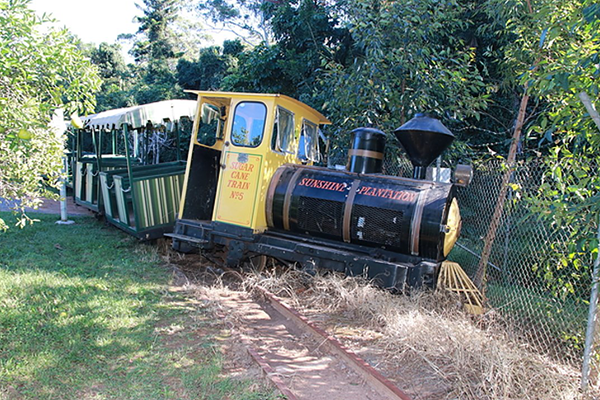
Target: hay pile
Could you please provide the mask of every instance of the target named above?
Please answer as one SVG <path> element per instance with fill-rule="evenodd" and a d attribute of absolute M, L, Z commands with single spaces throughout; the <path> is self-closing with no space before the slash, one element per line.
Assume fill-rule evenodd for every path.
<path fill-rule="evenodd" d="M 268 290 L 284 298 L 295 307 L 321 320 L 323 314 L 345 317 L 335 319 L 335 327 L 329 324 L 328 329 L 334 330 L 344 323 L 348 329 L 362 329 L 365 337 L 372 338 L 367 345 L 381 350 L 379 369 L 383 371 L 402 388 L 407 388 L 413 399 L 577 399 L 592 398 L 591 395 L 583 396 L 578 392 L 579 372 L 576 367 L 564 365 L 538 354 L 524 343 L 518 343 L 507 335 L 506 327 L 492 311 L 481 317 L 474 317 L 464 313 L 456 298 L 445 292 L 421 292 L 410 295 L 393 295 L 354 278 L 346 278 L 331 274 L 309 278 L 300 273 L 289 270 L 283 274 L 272 272 L 251 275 L 244 281 L 248 290 L 258 286 Z M 365 343 L 355 343 L 358 348 Z"/>

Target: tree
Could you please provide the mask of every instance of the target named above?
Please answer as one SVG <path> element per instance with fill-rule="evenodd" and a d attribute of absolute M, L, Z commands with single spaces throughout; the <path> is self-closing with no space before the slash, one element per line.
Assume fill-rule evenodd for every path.
<path fill-rule="evenodd" d="M 555 249 L 558 263 L 541 265 L 536 272 L 557 295 L 568 296 L 580 291 L 570 282 L 576 277 L 576 284 L 587 288 L 593 258 L 597 257 L 598 241 L 596 236 L 600 217 L 600 183 L 598 159 L 600 155 L 600 128 L 593 120 L 583 100 L 590 95 L 597 100 L 600 91 L 597 80 L 600 75 L 600 4 L 587 0 L 573 1 L 542 1 L 535 3 L 536 11 L 529 19 L 515 21 L 513 27 L 517 32 L 521 49 L 513 52 L 515 63 L 520 62 L 521 81 L 528 89 L 528 94 L 542 100 L 545 107 L 538 115 L 528 134 L 541 143 L 550 144 L 550 150 L 545 160 L 549 168 L 538 197 L 533 200 L 532 210 L 536 215 L 551 224 L 556 230 L 566 232 L 571 240 L 568 249 Z"/>
<path fill-rule="evenodd" d="M 282 93 L 313 104 L 312 93 L 319 89 L 315 85 L 318 71 L 324 59 L 345 62 L 351 42 L 350 34 L 346 28 L 341 27 L 335 13 L 335 4 L 330 6 L 323 2 L 311 0 L 293 0 L 277 2 L 262 2 L 261 11 L 268 24 L 274 42 L 270 44 L 263 42 L 239 55 L 238 67 L 224 81 L 224 87 L 229 90 L 242 91 L 273 92 Z"/>
<path fill-rule="evenodd" d="M 237 40 L 232 42 L 228 41 L 224 42 L 223 50 L 217 46 L 213 46 L 200 49 L 200 55 L 197 61 L 189 61 L 185 59 L 180 59 L 177 66 L 177 77 L 179 85 L 184 89 L 201 90 L 219 90 L 226 75 L 231 68 L 234 68 L 237 62 L 237 57 L 242 51 L 241 42 Z"/>
<path fill-rule="evenodd" d="M 334 59 L 326 60 L 319 78 L 321 88 L 315 94 L 340 134 L 335 135 L 336 141 L 333 147 L 344 147 L 349 136 L 340 133 L 348 132 L 356 126 L 374 126 L 388 132 L 398 127 L 417 112 L 433 112 L 444 118 L 460 119 L 471 116 L 476 117 L 488 104 L 488 86 L 475 57 L 475 50 L 463 37 L 471 22 L 462 14 L 471 7 L 458 0 L 442 2 L 431 0 L 386 1 L 379 0 L 338 0 L 337 5 L 353 40 L 353 56 L 349 65 Z"/>
<path fill-rule="evenodd" d="M 38 17 L 28 6 L 28 0 L 0 0 L 0 51 L 2 58 L 0 65 L 0 197 L 14 201 L 13 210 L 21 215 L 17 224 L 22 226 L 29 220 L 24 213 L 24 207 L 38 206 L 46 193 L 45 184 L 56 185 L 61 171 L 65 139 L 64 132 L 52 133 L 48 127 L 53 111 L 62 107 L 66 113 L 94 111 L 94 93 L 98 90 L 100 83 L 96 70 L 77 48 L 75 38 L 65 30 L 56 30 L 44 25 L 49 19 Z M 6 229 L 6 223 L 0 219 L 0 228 Z"/>
<path fill-rule="evenodd" d="M 581 295 L 588 290 L 593 260 L 597 255 L 598 247 L 597 234 L 600 212 L 599 200 L 600 186 L 598 158 L 600 154 L 599 126 L 595 126 L 590 114 L 594 112 L 592 101 L 588 102 L 591 112 L 580 99 L 589 93 L 597 99 L 599 92 L 597 78 L 600 74 L 600 6 L 595 2 L 587 0 L 567 1 L 546 0 L 518 2 L 510 0 L 488 0 L 482 6 L 502 34 L 511 39 L 505 41 L 502 49 L 503 57 L 500 64 L 507 84 L 521 90 L 521 104 L 506 165 L 501 194 L 485 240 L 486 245 L 479 264 L 477 278 L 484 279 L 487 261 L 504 206 L 504 198 L 514 164 L 514 151 L 520 143 L 521 127 L 529 143 L 538 145 L 536 159 L 545 162 L 547 170 L 537 194 L 523 199 L 531 212 L 528 218 L 541 220 L 553 234 L 570 236 L 568 243 L 545 243 L 547 258 L 531 267 L 532 274 L 556 297 L 564 299 L 569 297 L 579 301 L 586 301 Z"/>
<path fill-rule="evenodd" d="M 177 58 L 181 55 L 176 52 L 177 37 L 171 28 L 171 26 L 177 18 L 177 14 L 179 10 L 179 0 L 143 0 L 144 7 L 139 7 L 145 15 L 136 18 L 140 24 L 137 35 L 137 39 L 131 51 L 136 63 L 136 73 L 139 79 L 133 89 L 137 104 L 141 104 L 180 97 L 182 94 L 175 76 Z"/>
<path fill-rule="evenodd" d="M 217 26 L 224 26 L 229 32 L 233 33 L 249 45 L 254 45 L 262 43 L 269 45 L 273 42 L 272 33 L 269 18 L 265 13 L 262 6 L 269 1 L 265 0 L 198 0 L 196 8 L 200 14 L 206 21 L 210 21 Z M 279 1 L 275 3 L 285 3 Z"/>
<path fill-rule="evenodd" d="M 92 63 L 98 67 L 100 76 L 102 80 L 101 90 L 96 97 L 97 104 L 95 111 L 100 112 L 111 109 L 120 108 L 134 105 L 135 100 L 131 93 L 131 89 L 133 81 L 133 75 L 130 69 L 126 64 L 121 52 L 121 46 L 118 44 L 113 44 L 101 43 L 98 47 L 90 50 L 90 58 Z"/>

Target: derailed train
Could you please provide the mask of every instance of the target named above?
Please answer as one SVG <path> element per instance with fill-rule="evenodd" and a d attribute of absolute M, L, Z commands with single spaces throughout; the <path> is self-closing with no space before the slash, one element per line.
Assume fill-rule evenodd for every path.
<path fill-rule="evenodd" d="M 173 247 L 180 251 L 219 251 L 228 265 L 235 266 L 243 262 L 263 263 L 268 256 L 309 270 L 323 268 L 372 279 L 382 287 L 401 291 L 408 287 L 435 286 L 440 266 L 458 238 L 461 221 L 454 187 L 468 183 L 471 169 L 457 166 L 453 183 L 425 179 L 427 166 L 445 150 L 455 137 L 438 120 L 419 114 L 394 132 L 415 167 L 412 179 L 385 175 L 382 168 L 386 137 L 383 132 L 368 127 L 353 130 L 346 168 L 341 170 L 313 166 L 319 159 L 319 126 L 330 123 L 322 114 L 298 101 L 283 95 L 195 91 L 198 102 L 170 101 L 104 112 L 85 118 L 86 128 L 77 131 L 77 145 L 72 154 L 73 186 L 76 203 L 104 215 L 108 222 L 141 239 L 155 239 L 165 234 L 173 239 Z M 187 162 L 176 151 L 176 160 L 163 160 L 153 164 L 140 148 L 149 148 L 149 136 L 169 128 L 175 133 L 175 143 L 180 143 L 182 115 L 194 120 Z M 87 141 L 94 144 L 90 153 L 81 145 Z"/>
<path fill-rule="evenodd" d="M 264 261 L 267 256 L 289 263 L 296 263 L 308 271 L 321 268 L 369 278 L 384 288 L 402 291 L 408 287 L 435 286 L 441 264 L 458 238 L 461 222 L 454 186 L 468 182 L 470 170 L 457 168 L 453 184 L 425 179 L 426 169 L 448 146 L 455 137 L 438 120 L 419 114 L 394 132 L 414 165 L 413 179 L 384 175 L 382 171 L 386 134 L 373 128 L 354 129 L 346 170 L 311 166 L 319 158 L 319 125 L 330 123 L 322 114 L 302 103 L 284 95 L 194 91 L 198 96 L 197 114 L 194 122 L 178 216 L 172 233 L 166 233 L 173 239 L 173 248 L 181 252 L 222 250 L 227 264 L 233 267 L 246 260 Z"/>

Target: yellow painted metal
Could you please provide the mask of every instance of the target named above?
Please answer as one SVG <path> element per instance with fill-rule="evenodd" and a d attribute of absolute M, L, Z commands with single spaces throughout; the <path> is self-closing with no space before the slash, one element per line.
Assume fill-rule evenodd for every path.
<path fill-rule="evenodd" d="M 443 248 L 444 258 L 449 254 L 459 237 L 462 223 L 458 204 L 457 199 L 453 198 L 448 212 L 448 216 L 446 226 L 446 232 L 444 238 Z"/>
<path fill-rule="evenodd" d="M 258 191 L 261 181 L 262 154 L 250 154 L 228 151 L 225 155 L 225 164 L 226 166 L 222 172 L 221 181 L 217 195 L 214 217 L 215 220 L 219 221 L 247 227 L 252 227 L 255 214 L 255 209 L 260 195 Z"/>
<path fill-rule="evenodd" d="M 444 289 L 454 293 L 458 294 L 464 305 L 466 311 L 475 315 L 479 315 L 484 313 L 484 300 L 481 293 L 458 263 L 448 261 L 444 261 L 441 266 L 438 281 L 438 288 Z"/>
<path fill-rule="evenodd" d="M 213 215 L 213 220 L 250 228 L 257 232 L 263 232 L 267 227 L 265 211 L 266 195 L 270 180 L 278 167 L 286 163 L 299 164 L 313 164 L 298 157 L 298 152 L 303 123 L 307 122 L 317 125 L 330 124 L 329 120 L 320 113 L 303 103 L 284 95 L 270 94 L 223 92 L 188 91 L 198 95 L 198 105 L 189 153 L 179 217 L 183 216 L 192 160 L 194 146 L 207 147 L 221 152 L 221 172 L 216 193 L 217 193 Z M 267 108 L 262 141 L 255 147 L 236 145 L 236 140 L 231 135 L 234 114 L 237 106 L 243 102 L 261 103 Z M 219 110 L 221 123 L 223 124 L 223 135 L 212 145 L 201 144 L 198 140 L 198 132 L 204 103 Z M 287 151 L 276 151 L 272 149 L 273 132 L 278 108 L 284 109 L 294 115 L 294 135 Z"/>

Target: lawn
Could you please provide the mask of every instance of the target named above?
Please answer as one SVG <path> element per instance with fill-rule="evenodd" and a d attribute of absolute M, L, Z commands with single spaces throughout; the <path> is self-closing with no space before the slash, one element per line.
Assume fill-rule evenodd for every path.
<path fill-rule="evenodd" d="M 55 225 L 56 216 L 37 214 L 38 222 L 21 230 L 13 227 L 0 235 L 0 399 L 263 399 L 276 398 L 271 390 L 255 380 L 229 377 L 220 339 L 225 329 L 202 304 L 170 285 L 172 274 L 162 263 L 154 247 L 142 244 L 115 229 L 88 217 L 74 218 L 76 225 Z M 6 221 L 11 218 L 9 213 L 1 213 Z"/>

